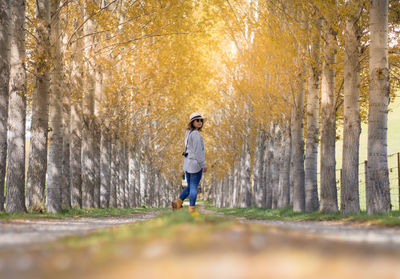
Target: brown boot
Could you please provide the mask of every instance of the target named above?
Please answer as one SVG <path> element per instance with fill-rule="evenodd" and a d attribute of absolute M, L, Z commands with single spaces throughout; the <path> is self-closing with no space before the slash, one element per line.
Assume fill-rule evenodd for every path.
<path fill-rule="evenodd" d="M 182 208 L 183 201 L 179 198 L 176 200 L 172 201 L 172 206 L 173 210 L 177 210 L 181 208 Z"/>
<path fill-rule="evenodd" d="M 195 208 L 195 206 L 189 206 L 189 208 L 188 208 L 190 213 L 192 213 L 196 211 Z"/>

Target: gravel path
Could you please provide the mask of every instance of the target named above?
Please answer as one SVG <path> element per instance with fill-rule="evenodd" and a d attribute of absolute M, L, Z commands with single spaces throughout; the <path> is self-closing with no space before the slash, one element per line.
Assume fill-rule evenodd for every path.
<path fill-rule="evenodd" d="M 88 217 L 51 219 L 26 219 L 0 220 L 0 249 L 16 248 L 28 245 L 43 243 L 51 241 L 62 237 L 74 235 L 83 235 L 99 229 L 133 223 L 154 218 L 158 214 L 153 212 L 148 213 L 143 213 L 126 216 L 92 218 Z"/>

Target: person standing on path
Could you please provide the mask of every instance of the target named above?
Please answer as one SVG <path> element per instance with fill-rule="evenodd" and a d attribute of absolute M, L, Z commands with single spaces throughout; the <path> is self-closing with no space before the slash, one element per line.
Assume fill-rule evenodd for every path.
<path fill-rule="evenodd" d="M 185 158 L 183 168 L 185 172 L 188 186 L 182 191 L 178 199 L 174 200 L 172 203 L 172 208 L 176 210 L 181 208 L 184 200 L 188 197 L 190 202 L 189 212 L 195 212 L 195 205 L 197 197 L 197 189 L 203 173 L 207 172 L 207 169 L 205 161 L 205 151 L 203 138 L 200 134 L 205 119 L 199 113 L 195 112 L 190 115 L 190 121 L 185 136 L 185 150 L 182 154 Z"/>

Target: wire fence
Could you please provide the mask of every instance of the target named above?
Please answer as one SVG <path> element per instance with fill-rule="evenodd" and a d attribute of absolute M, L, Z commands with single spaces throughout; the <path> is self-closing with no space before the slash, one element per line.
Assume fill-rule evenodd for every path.
<path fill-rule="evenodd" d="M 399 207 L 400 201 L 399 197 L 400 181 L 400 174 L 399 170 L 400 160 L 400 153 L 395 153 L 388 155 L 389 180 L 390 184 L 390 189 L 392 210 L 399 210 L 400 206 Z M 359 192 L 360 206 L 361 210 L 366 210 L 366 161 L 359 163 Z M 340 206 L 341 174 L 341 169 L 336 169 L 336 176 L 337 180 L 336 180 L 338 188 L 338 201 Z"/>

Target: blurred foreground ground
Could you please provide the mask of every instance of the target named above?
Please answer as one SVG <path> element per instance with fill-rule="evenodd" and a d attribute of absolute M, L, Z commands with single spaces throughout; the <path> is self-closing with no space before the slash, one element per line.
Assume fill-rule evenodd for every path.
<path fill-rule="evenodd" d="M 343 223 L 254 221 L 217 216 L 211 212 L 203 210 L 200 214 L 190 215 L 185 209 L 177 212 L 169 212 L 150 220 L 129 225 L 117 226 L 85 234 L 81 231 L 78 236 L 63 238 L 44 243 L 11 245 L 0 248 L 0 278 L 192 278 L 353 278 L 400 278 L 400 230 L 396 228 L 382 228 Z M 119 217 L 98 219 L 92 222 L 110 224 Z M 44 233 L 52 235 L 51 230 L 46 230 L 46 222 L 37 220 Z M 7 222 L 0 224 L 0 240 L 3 236 L 1 232 Z M 65 221 L 59 220 L 62 227 L 66 225 Z"/>

